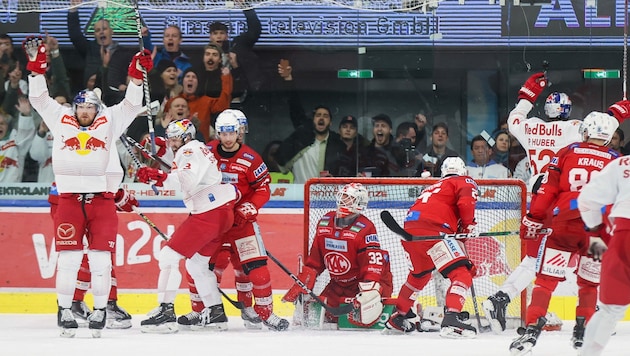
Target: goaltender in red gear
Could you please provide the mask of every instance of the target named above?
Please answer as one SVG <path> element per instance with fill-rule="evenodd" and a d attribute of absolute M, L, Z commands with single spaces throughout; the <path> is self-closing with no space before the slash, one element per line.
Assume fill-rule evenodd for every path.
<path fill-rule="evenodd" d="M 322 217 L 317 224 L 317 229 L 311 249 L 302 272 L 298 277 L 312 291 L 316 277 L 326 269 L 330 275 L 330 281 L 319 297 L 325 298 L 330 306 L 336 307 L 343 303 L 353 302 L 356 310 L 348 315 L 348 321 L 358 326 L 367 327 L 374 325 L 382 313 L 382 306 L 381 298 L 392 296 L 392 279 L 388 252 L 381 248 L 376 229 L 373 223 L 361 213 L 368 207 L 368 191 L 361 183 L 351 183 L 344 186 L 337 195 L 337 210 L 329 212 Z M 281 300 L 285 302 L 295 302 L 300 294 L 307 293 L 296 283 Z M 338 318 L 327 313 L 325 321 L 336 323 Z"/>

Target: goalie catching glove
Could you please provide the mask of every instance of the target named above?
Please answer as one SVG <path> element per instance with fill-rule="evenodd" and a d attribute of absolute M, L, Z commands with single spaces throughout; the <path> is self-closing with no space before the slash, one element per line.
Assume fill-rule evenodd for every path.
<path fill-rule="evenodd" d="M 348 322 L 361 327 L 371 327 L 378 321 L 382 313 L 383 307 L 380 291 L 380 284 L 377 282 L 359 282 L 359 292 L 356 296 L 353 302 L 354 306 L 354 310 L 348 314 Z"/>
<path fill-rule="evenodd" d="M 45 74 L 47 69 L 46 54 L 46 49 L 43 38 L 39 36 L 28 36 L 23 42 L 23 48 L 27 56 L 28 60 L 26 67 L 26 69 L 34 73 L 39 74 Z"/>
<path fill-rule="evenodd" d="M 116 207 L 118 211 L 131 212 L 133 211 L 133 207 L 138 207 L 139 204 L 133 193 L 130 192 L 123 188 L 119 188 L 114 197 Z"/>
<path fill-rule="evenodd" d="M 303 266 L 303 271 L 299 274 L 298 279 L 303 282 L 306 287 L 312 290 L 315 284 L 317 276 L 317 272 L 312 268 L 307 266 Z M 304 294 L 309 293 L 297 284 L 294 284 L 282 298 L 282 302 L 289 302 L 294 303 L 297 299 L 300 294 Z"/>

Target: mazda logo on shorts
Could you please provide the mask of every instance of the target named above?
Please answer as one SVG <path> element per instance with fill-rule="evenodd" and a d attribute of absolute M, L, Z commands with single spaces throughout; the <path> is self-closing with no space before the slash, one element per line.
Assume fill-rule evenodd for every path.
<path fill-rule="evenodd" d="M 58 238 L 66 240 L 71 239 L 75 236 L 76 232 L 75 226 L 69 223 L 61 223 L 57 228 L 57 236 Z"/>

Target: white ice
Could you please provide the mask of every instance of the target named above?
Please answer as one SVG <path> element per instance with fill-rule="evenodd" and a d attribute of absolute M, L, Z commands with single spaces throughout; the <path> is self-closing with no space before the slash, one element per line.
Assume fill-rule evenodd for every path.
<path fill-rule="evenodd" d="M 80 356 L 156 355 L 253 356 L 315 355 L 408 356 L 427 355 L 436 356 L 509 355 L 508 346 L 516 334 L 515 330 L 507 330 L 504 334 L 481 333 L 476 339 L 454 340 L 440 338 L 437 333 L 423 333 L 415 332 L 404 335 L 383 335 L 378 331 L 318 331 L 293 328 L 285 332 L 274 332 L 267 330 L 255 331 L 245 330 L 239 317 L 230 317 L 229 330 L 224 332 L 203 332 L 181 331 L 175 334 L 142 334 L 138 325 L 145 315 L 133 315 L 133 328 L 125 330 L 104 330 L 100 339 L 93 339 L 89 330 L 84 328 L 78 329 L 75 339 L 60 338 L 56 323 L 56 314 L 39 315 L 27 314 L 0 314 L 0 355 L 7 356 L 49 355 Z M 534 356 L 552 355 L 557 356 L 579 354 L 570 345 L 573 322 L 565 321 L 562 331 L 543 332 L 533 352 Z M 630 322 L 620 322 L 605 351 L 604 355 L 630 355 Z"/>

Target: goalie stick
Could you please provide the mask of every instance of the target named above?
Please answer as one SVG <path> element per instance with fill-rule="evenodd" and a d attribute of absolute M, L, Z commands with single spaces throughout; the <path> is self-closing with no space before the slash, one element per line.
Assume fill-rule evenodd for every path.
<path fill-rule="evenodd" d="M 151 220 L 134 206 L 132 206 L 133 211 L 136 213 L 152 228 L 166 241 L 170 240 Z M 235 301 L 228 296 L 221 288 L 218 288 L 220 294 L 232 304 L 236 309 L 242 310 L 245 308 L 243 303 L 239 301 Z"/>
<path fill-rule="evenodd" d="M 294 274 L 276 258 L 265 248 L 266 255 L 288 275 L 305 291 L 316 301 L 321 304 L 324 309 L 331 314 L 337 316 L 347 314 L 354 310 L 353 304 L 348 304 L 341 306 L 337 307 L 333 307 L 328 305 L 317 295 L 309 288 Z M 253 222 L 254 229 L 256 237 L 262 242 L 262 236 L 257 222 Z"/>
<path fill-rule="evenodd" d="M 503 236 L 514 235 L 520 235 L 520 231 L 508 231 L 492 232 L 473 234 L 460 233 L 452 234 L 447 234 L 431 236 L 413 236 L 402 228 L 388 210 L 383 210 L 380 215 L 383 222 L 391 231 L 400 236 L 407 241 L 439 240 L 449 238 L 459 239 L 481 237 Z M 551 228 L 541 229 L 540 234 L 550 234 L 552 230 Z"/>

